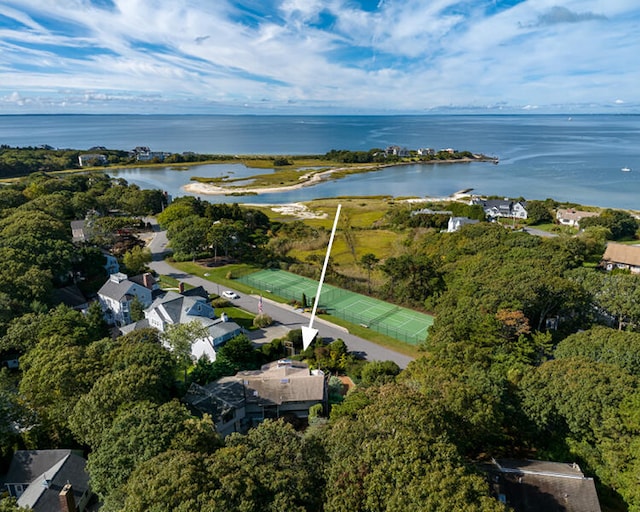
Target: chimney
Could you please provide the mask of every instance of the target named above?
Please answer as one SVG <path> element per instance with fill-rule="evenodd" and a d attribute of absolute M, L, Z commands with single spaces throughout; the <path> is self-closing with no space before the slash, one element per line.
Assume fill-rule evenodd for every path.
<path fill-rule="evenodd" d="M 150 291 L 153 287 L 153 278 L 151 274 L 147 272 L 143 274 L 143 283 L 144 287 L 150 289 Z"/>
<path fill-rule="evenodd" d="M 59 500 L 60 508 L 61 512 L 76 512 L 76 506 L 72 486 L 69 482 L 63 488 L 59 494 Z"/>
<path fill-rule="evenodd" d="M 185 287 L 184 282 L 179 282 L 178 289 L 179 287 L 179 293 L 182 294 L 184 293 L 185 289 Z"/>

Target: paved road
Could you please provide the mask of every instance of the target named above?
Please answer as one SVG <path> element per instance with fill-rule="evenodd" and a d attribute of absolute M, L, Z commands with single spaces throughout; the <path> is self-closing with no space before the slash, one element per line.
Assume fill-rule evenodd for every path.
<path fill-rule="evenodd" d="M 351 334 L 343 328 L 330 323 L 316 317 L 313 326 L 319 330 L 319 335 L 326 340 L 330 341 L 340 338 L 347 344 L 349 350 L 360 353 L 369 360 L 390 360 L 396 362 L 401 368 L 405 368 L 413 358 L 396 352 Z M 154 225 L 155 234 L 149 245 L 153 258 L 150 267 L 159 274 L 167 275 L 194 286 L 203 286 L 207 292 L 219 294 L 221 290 L 220 285 L 199 277 L 184 273 L 168 264 L 163 258 L 168 254 L 166 232 L 160 231 L 153 219 L 145 219 Z M 267 300 L 263 300 L 263 311 L 277 322 L 289 329 L 295 329 L 309 324 L 310 315 L 293 310 L 291 307 Z M 248 311 L 257 312 L 259 295 L 249 295 L 237 292 L 241 297 L 233 301 L 235 305 Z"/>

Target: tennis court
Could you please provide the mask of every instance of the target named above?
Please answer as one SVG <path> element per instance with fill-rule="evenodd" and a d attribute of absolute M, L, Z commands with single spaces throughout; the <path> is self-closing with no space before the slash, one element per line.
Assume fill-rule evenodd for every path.
<path fill-rule="evenodd" d="M 417 345 L 426 339 L 429 326 L 433 323 L 433 317 L 428 315 L 394 305 L 383 301 L 328 285 L 324 283 L 318 305 L 329 313 L 350 322 L 361 325 L 405 342 Z M 303 294 L 307 297 L 309 305 L 313 304 L 317 290 L 318 282 L 311 279 L 299 276 L 286 271 L 269 269 L 260 271 L 243 277 L 239 280 L 255 288 L 269 292 L 290 300 L 301 300 Z"/>

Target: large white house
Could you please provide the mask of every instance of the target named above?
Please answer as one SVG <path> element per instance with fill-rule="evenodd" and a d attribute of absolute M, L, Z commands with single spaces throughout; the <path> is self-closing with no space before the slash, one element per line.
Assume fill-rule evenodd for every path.
<path fill-rule="evenodd" d="M 208 336 L 197 340 L 192 344 L 192 357 L 196 360 L 204 356 L 214 362 L 216 358 L 216 350 L 225 343 L 243 332 L 239 325 L 231 321 L 224 315 L 220 318 L 216 318 L 214 309 L 204 297 L 188 295 L 170 291 L 155 299 L 152 303 L 144 312 L 145 319 L 125 326 L 120 329 L 124 334 L 140 328 L 151 327 L 163 333 L 171 325 L 185 324 L 196 321 L 207 330 Z"/>
<path fill-rule="evenodd" d="M 106 321 L 111 324 L 124 325 L 131 323 L 130 308 L 131 302 L 137 297 L 145 308 L 151 305 L 153 291 L 158 289 L 157 285 L 152 275 L 148 273 L 130 278 L 124 273 L 118 272 L 110 275 L 107 281 L 98 292 L 98 297 L 104 313 Z"/>
<path fill-rule="evenodd" d="M 509 199 L 490 199 L 474 198 L 471 202 L 472 205 L 481 205 L 488 219 L 493 220 L 500 217 L 504 217 L 518 219 L 527 219 L 528 215 L 526 207 L 526 201 L 516 201 Z"/>

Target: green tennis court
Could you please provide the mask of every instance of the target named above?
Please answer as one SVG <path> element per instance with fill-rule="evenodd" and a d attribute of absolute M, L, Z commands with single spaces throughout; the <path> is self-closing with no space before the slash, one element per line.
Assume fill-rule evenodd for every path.
<path fill-rule="evenodd" d="M 433 323 L 433 317 L 428 315 L 394 305 L 383 301 L 328 285 L 323 283 L 319 304 L 324 309 L 330 314 L 351 322 L 358 324 L 408 343 L 418 344 L 426 340 L 428 327 Z M 304 293 L 311 305 L 317 292 L 318 282 L 311 279 L 299 276 L 286 271 L 269 269 L 260 271 L 240 278 L 242 282 L 258 289 L 270 292 L 291 300 L 301 300 Z"/>

